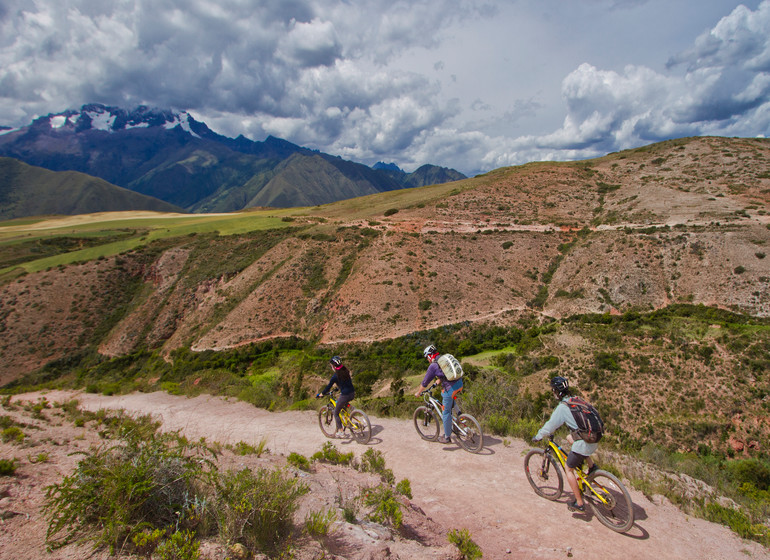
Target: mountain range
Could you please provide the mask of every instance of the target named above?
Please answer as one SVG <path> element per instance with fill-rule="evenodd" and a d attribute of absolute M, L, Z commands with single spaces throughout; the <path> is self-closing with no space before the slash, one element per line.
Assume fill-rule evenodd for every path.
<path fill-rule="evenodd" d="M 90 103 L 79 110 L 70 110 L 37 118 L 30 125 L 16 129 L 0 128 L 0 155 L 55 172 L 75 171 L 142 195 L 158 199 L 186 212 L 202 213 L 229 212 L 255 207 L 292 207 L 313 206 L 381 192 L 465 179 L 463 173 L 428 164 L 409 174 L 393 165 L 371 167 L 296 145 L 272 136 L 260 143 L 241 136 L 231 138 L 218 134 L 185 112 L 153 109 L 143 106 L 130 110 Z M 100 183 L 99 195 L 90 195 L 91 206 L 77 206 L 80 212 L 114 210 L 118 200 L 127 204 L 123 210 L 140 210 L 142 205 L 132 205 L 120 190 L 111 195 L 105 184 Z M 59 199 L 64 203 L 58 208 L 34 208 L 34 199 L 19 207 L 6 206 L 4 215 L 14 217 L 48 213 L 71 213 L 72 206 L 59 191 L 56 196 L 45 196 L 50 200 Z M 17 174 L 13 179 L 16 199 L 32 198 L 25 191 L 34 192 L 36 185 L 23 183 Z M 69 176 L 68 181 L 79 183 L 75 190 L 87 192 L 95 183 L 86 176 Z M 7 190 L 12 178 L 0 171 L 0 189 Z"/>

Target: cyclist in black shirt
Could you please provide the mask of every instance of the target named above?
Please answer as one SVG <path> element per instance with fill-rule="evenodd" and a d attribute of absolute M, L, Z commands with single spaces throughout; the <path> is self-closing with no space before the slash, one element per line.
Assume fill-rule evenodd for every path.
<path fill-rule="evenodd" d="M 351 374 L 347 367 L 343 365 L 340 356 L 333 356 L 330 361 L 330 365 L 334 371 L 334 373 L 326 387 L 319 392 L 315 397 L 319 398 L 324 395 L 328 394 L 333 385 L 337 385 L 340 390 L 340 395 L 336 401 L 336 406 L 334 412 L 334 417 L 336 425 L 335 437 L 342 437 L 342 423 L 339 415 L 340 411 L 352 401 L 355 396 L 355 392 Z"/>

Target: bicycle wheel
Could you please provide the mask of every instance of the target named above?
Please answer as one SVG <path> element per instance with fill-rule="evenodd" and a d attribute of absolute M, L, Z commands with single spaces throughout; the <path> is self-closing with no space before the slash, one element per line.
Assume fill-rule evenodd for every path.
<path fill-rule="evenodd" d="M 617 532 L 621 533 L 630 529 L 634 523 L 633 503 L 628 492 L 618 478 L 611 473 L 597 469 L 588 480 L 592 488 L 585 488 L 583 493 L 585 501 L 587 501 L 596 516 L 604 525 Z"/>
<path fill-rule="evenodd" d="M 473 453 L 478 453 L 483 447 L 483 435 L 481 427 L 477 420 L 472 416 L 468 414 L 461 414 L 455 421 L 455 426 L 453 426 L 453 430 L 460 445 L 467 451 Z"/>
<path fill-rule="evenodd" d="M 532 449 L 526 455 L 524 461 L 524 466 L 527 479 L 537 494 L 549 500 L 556 500 L 561 496 L 563 489 L 563 476 L 559 464 L 550 454 L 541 449 Z"/>
<path fill-rule="evenodd" d="M 333 414 L 333 410 L 326 405 L 319 410 L 318 417 L 320 429 L 327 438 L 333 438 L 336 431 L 336 425 Z"/>
<path fill-rule="evenodd" d="M 415 428 L 422 439 L 430 441 L 434 441 L 438 438 L 440 427 L 440 422 L 437 414 L 431 409 L 426 406 L 419 406 L 415 411 L 413 417 Z"/>
<path fill-rule="evenodd" d="M 367 415 L 362 410 L 354 409 L 350 414 L 350 428 L 353 436 L 359 444 L 364 444 L 368 443 L 371 437 L 371 426 Z"/>

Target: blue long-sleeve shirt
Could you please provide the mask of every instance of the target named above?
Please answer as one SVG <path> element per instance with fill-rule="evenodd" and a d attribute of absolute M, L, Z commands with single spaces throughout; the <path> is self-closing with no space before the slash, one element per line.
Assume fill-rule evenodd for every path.
<path fill-rule="evenodd" d="M 578 427 L 566 402 L 569 398 L 569 396 L 563 398 L 554 410 L 550 418 L 537 433 L 534 439 L 539 440 L 552 434 L 560 427 L 565 424 L 572 431 L 576 431 Z M 571 450 L 578 454 L 585 456 L 589 456 L 595 452 L 598 447 L 598 443 L 588 443 L 582 440 L 576 438 L 572 446 Z"/>

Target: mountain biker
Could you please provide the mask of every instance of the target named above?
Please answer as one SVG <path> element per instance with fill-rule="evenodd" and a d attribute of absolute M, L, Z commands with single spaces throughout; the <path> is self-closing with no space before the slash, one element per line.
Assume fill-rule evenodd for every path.
<path fill-rule="evenodd" d="M 462 378 L 452 381 L 448 380 L 436 361 L 440 354 L 432 343 L 424 349 L 423 354 L 430 364 L 428 367 L 426 374 L 420 385 L 415 392 L 415 396 L 419 396 L 431 383 L 434 379 L 438 379 L 442 386 L 442 402 L 443 406 L 442 417 L 442 421 L 445 435 L 437 439 L 441 443 L 450 443 L 452 430 L 452 411 L 455 396 L 463 388 L 463 383 Z"/>
<path fill-rule="evenodd" d="M 599 444 L 593 443 L 588 443 L 580 439 L 575 440 L 571 433 L 567 438 L 572 446 L 566 462 L 566 477 L 575 499 L 567 504 L 570 511 L 585 512 L 585 504 L 577 482 L 575 469 L 581 467 L 584 463 L 589 467 L 588 474 L 592 473 L 598 468 L 590 457 L 596 450 Z M 554 410 L 550 418 L 533 438 L 534 443 L 552 434 L 560 427 L 565 424 L 573 433 L 578 427 L 566 402 L 570 396 L 568 380 L 560 375 L 551 379 L 550 384 L 554 396 L 560 401 Z"/>
<path fill-rule="evenodd" d="M 350 403 L 355 396 L 355 392 L 352 380 L 352 376 L 347 367 L 342 364 L 342 359 L 338 356 L 333 356 L 330 360 L 330 366 L 334 372 L 328 384 L 316 395 L 316 399 L 327 394 L 335 383 L 340 388 L 340 395 L 337 399 L 333 415 L 336 423 L 336 429 L 334 437 L 343 437 L 342 423 L 339 415 L 340 411 Z"/>

